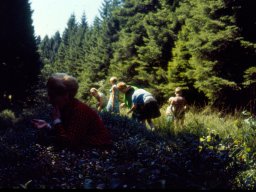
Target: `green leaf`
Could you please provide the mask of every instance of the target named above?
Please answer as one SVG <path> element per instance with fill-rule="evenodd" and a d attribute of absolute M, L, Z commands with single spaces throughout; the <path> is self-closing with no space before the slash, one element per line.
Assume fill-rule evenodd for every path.
<path fill-rule="evenodd" d="M 204 142 L 206 140 L 204 138 L 200 138 L 200 142 Z"/>

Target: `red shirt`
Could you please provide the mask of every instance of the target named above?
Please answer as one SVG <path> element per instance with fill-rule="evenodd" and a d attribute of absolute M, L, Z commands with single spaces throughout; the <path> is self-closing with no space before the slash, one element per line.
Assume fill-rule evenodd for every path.
<path fill-rule="evenodd" d="M 112 143 L 109 131 L 107 129 L 104 125 L 102 121 L 96 111 L 95 111 L 85 104 L 76 99 L 73 99 L 61 112 L 61 117 L 62 123 L 55 125 L 57 132 L 61 139 L 73 146 L 81 145 L 94 146 L 109 145 Z"/>

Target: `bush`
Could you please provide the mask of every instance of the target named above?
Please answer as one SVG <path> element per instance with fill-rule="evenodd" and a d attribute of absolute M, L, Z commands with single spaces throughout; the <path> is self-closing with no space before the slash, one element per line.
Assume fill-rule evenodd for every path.
<path fill-rule="evenodd" d="M 12 127 L 14 122 L 16 118 L 14 112 L 10 111 L 12 110 L 6 109 L 4 110 L 0 113 L 0 129 L 4 129 L 7 128 Z"/>

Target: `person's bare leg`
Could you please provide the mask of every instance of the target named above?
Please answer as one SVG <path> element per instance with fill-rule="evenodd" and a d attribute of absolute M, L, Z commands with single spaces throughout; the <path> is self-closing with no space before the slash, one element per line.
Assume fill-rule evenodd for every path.
<path fill-rule="evenodd" d="M 183 117 L 180 121 L 181 126 L 183 129 L 184 125 L 184 119 Z"/>
<path fill-rule="evenodd" d="M 155 127 L 151 119 L 147 119 L 147 121 L 152 131 L 156 130 L 155 129 Z"/>
<path fill-rule="evenodd" d="M 175 123 L 175 133 L 177 133 L 181 128 L 181 120 L 178 118 L 176 118 Z"/>

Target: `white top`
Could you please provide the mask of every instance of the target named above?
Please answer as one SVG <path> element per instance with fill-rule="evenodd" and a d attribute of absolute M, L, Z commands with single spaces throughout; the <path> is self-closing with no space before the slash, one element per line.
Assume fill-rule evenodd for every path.
<path fill-rule="evenodd" d="M 166 115 L 173 115 L 174 107 L 173 105 L 169 105 L 166 110 Z"/>

